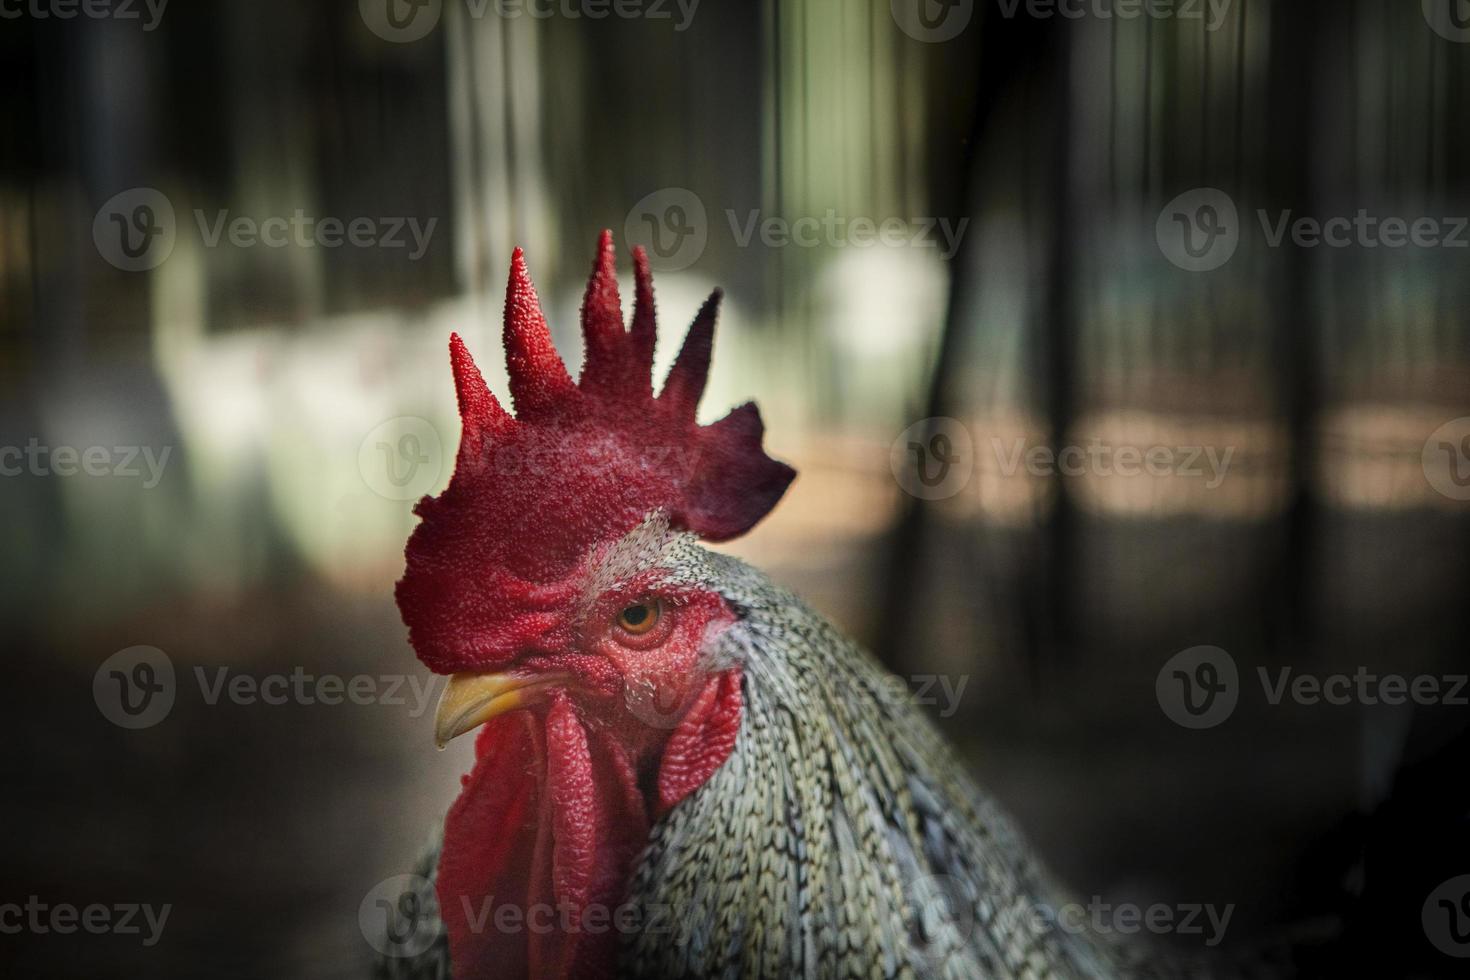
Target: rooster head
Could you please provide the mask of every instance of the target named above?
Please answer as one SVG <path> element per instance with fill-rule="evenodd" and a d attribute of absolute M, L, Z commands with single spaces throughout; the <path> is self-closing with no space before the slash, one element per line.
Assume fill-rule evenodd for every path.
<path fill-rule="evenodd" d="M 441 496 L 421 500 L 396 598 L 416 654 L 434 672 L 450 675 L 435 724 L 439 744 L 480 727 L 475 767 L 447 818 L 437 888 L 456 975 L 587 976 L 608 968 L 617 939 L 609 922 L 652 822 L 709 778 L 733 749 L 741 714 L 740 667 L 710 659 L 711 639 L 736 621 L 736 612 L 713 586 L 671 573 L 669 556 L 684 540 L 726 540 L 745 532 L 774 506 L 795 474 L 761 450 L 763 427 L 754 404 L 744 404 L 708 427 L 696 423 L 696 408 L 707 378 L 719 290 L 702 306 L 658 395 L 651 388 L 655 327 L 652 282 L 645 253 L 634 250 L 635 296 L 631 328 L 624 329 L 611 234 L 603 232 L 581 311 L 586 354 L 579 381 L 572 381 L 553 343 L 519 248 L 513 255 L 505 303 L 504 339 L 514 416 L 498 402 L 457 334 L 449 347 L 463 430 L 453 478 Z M 587 927 L 593 913 L 605 928 Z"/>

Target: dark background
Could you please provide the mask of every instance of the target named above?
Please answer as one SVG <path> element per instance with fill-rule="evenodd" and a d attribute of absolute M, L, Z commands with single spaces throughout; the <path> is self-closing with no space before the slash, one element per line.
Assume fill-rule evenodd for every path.
<path fill-rule="evenodd" d="M 391 677 L 427 684 L 391 602 L 413 495 L 442 488 L 458 436 L 444 342 L 458 329 L 500 392 L 499 311 L 511 248 L 524 245 L 564 356 L 578 365 L 575 312 L 598 230 L 695 229 L 704 249 L 656 262 L 663 364 L 709 288 L 728 292 L 705 416 L 752 396 L 763 406 L 772 449 L 802 472 L 785 502 L 735 550 L 804 594 L 917 688 L 939 674 L 965 693 L 932 709 L 1065 884 L 1082 898 L 1236 906 L 1224 945 L 1245 956 L 1292 938 L 1301 976 L 1451 977 L 1462 964 L 1428 941 L 1420 908 L 1439 883 L 1470 872 L 1470 706 L 1268 703 L 1255 672 L 1451 674 L 1465 671 L 1470 510 L 1437 430 L 1470 414 L 1469 248 L 1270 245 L 1258 214 L 1452 219 L 1470 213 L 1470 3 L 1241 1 L 1124 19 L 1104 0 L 1074 18 L 997 0 L 909 3 L 702 0 L 692 15 L 590 18 L 577 3 L 542 18 L 454 0 L 416 10 L 414 40 L 384 37 L 383 3 L 175 3 L 159 16 L 60 17 L 50 5 L 0 8 L 0 446 L 168 448 L 161 479 L 32 471 L 0 478 L 0 608 L 5 614 L 0 902 L 171 904 L 160 943 L 119 935 L 0 934 L 7 976 L 362 976 L 371 954 L 357 909 L 376 882 L 407 870 L 469 763 L 468 744 L 433 752 L 432 705 L 207 702 L 193 671 Z M 1234 453 L 1225 478 L 1009 472 L 995 446 L 1211 446 Z M 426 248 L 210 243 L 197 218 L 292 216 L 435 220 Z M 1200 644 L 1224 648 L 1240 669 L 1240 705 L 1219 726 L 1190 731 L 1164 713 L 1154 683 L 1170 656 Z M 164 650 L 178 677 L 173 711 L 141 731 L 112 725 L 92 693 L 102 661 L 137 644 Z M 1179 194 L 1216 187 L 1238 208 L 1234 256 L 1210 272 L 1179 268 L 1155 228 Z M 911 425 L 951 418 L 972 475 L 941 500 L 919 499 L 889 465 Z M 139 187 L 160 192 L 173 209 L 173 250 L 151 269 L 120 269 L 105 234 L 114 197 Z M 917 240 L 895 245 L 740 243 L 750 213 L 762 220 L 899 220 Z M 423 453 L 422 485 L 404 490 L 382 469 L 409 430 Z M 921 232 L 929 220 L 968 221 L 953 253 Z"/>

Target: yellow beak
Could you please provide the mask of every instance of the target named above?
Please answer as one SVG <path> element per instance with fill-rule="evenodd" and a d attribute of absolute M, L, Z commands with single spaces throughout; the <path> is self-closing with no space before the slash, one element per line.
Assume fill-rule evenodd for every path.
<path fill-rule="evenodd" d="M 522 708 L 537 701 L 546 689 L 566 682 L 570 678 L 560 674 L 531 676 L 511 674 L 462 673 L 452 675 L 438 703 L 435 722 L 435 742 L 441 749 L 452 739 L 476 728 L 502 714 Z"/>

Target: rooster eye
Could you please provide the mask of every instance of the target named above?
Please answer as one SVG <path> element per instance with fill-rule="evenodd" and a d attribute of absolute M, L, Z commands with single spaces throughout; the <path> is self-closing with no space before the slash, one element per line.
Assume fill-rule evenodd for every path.
<path fill-rule="evenodd" d="M 617 619 L 618 627 L 633 635 L 640 635 L 648 632 L 658 623 L 662 612 L 660 603 L 657 599 L 644 601 L 629 606 L 622 610 Z"/>

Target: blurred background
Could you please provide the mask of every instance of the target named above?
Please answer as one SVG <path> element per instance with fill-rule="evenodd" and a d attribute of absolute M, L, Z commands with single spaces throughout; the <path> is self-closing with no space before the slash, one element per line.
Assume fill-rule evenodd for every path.
<path fill-rule="evenodd" d="M 708 290 L 727 291 L 705 416 L 757 399 L 773 453 L 801 472 L 783 504 L 734 550 L 802 593 L 909 682 L 1074 894 L 1118 902 L 1233 905 L 1223 945 L 1244 955 L 1293 937 L 1300 976 L 1452 977 L 1470 951 L 1470 916 L 1434 925 L 1430 893 L 1470 871 L 1470 711 L 1452 679 L 1465 673 L 1470 550 L 1470 135 L 1470 3 L 1375 0 L 1059 0 L 361 0 L 311 4 L 2 0 L 0 19 L 0 600 L 7 627 L 0 902 L 171 906 L 158 935 L 0 929 L 7 976 L 361 977 L 372 955 L 358 911 L 377 882 L 408 870 L 469 766 L 469 744 L 432 749 L 433 678 L 414 659 L 391 597 L 417 497 L 446 484 L 459 435 L 445 347 L 451 329 L 464 335 L 495 391 L 507 389 L 497 341 L 510 250 L 523 246 L 565 359 L 580 364 L 577 309 L 599 229 L 651 249 L 661 316 L 660 372 Z M 1338 705 L 1268 695 L 1280 676 L 1436 677 L 1441 696 L 1395 706 L 1357 692 Z M 1195 666 L 1228 669 L 1229 706 L 1181 715 L 1173 665 Z"/>

